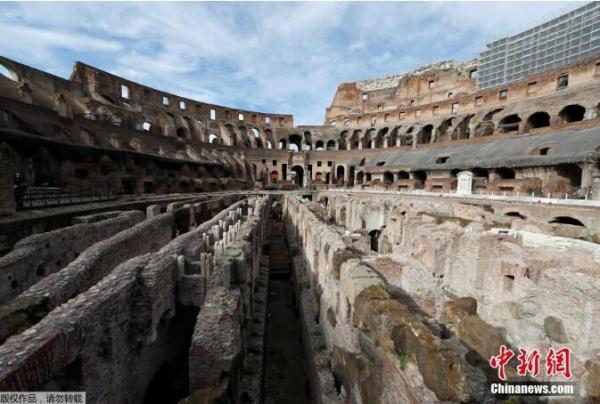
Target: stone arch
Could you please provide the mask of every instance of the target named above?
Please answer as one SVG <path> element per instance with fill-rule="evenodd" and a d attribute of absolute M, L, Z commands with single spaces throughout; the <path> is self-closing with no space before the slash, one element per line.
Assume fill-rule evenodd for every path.
<path fill-rule="evenodd" d="M 584 120 L 586 110 L 584 107 L 578 104 L 570 104 L 561 109 L 559 113 L 559 117 L 563 123 L 570 123 Z"/>
<path fill-rule="evenodd" d="M 535 129 L 550 126 L 550 116 L 547 112 L 539 111 L 532 114 L 528 117 L 525 125 L 526 129 Z"/>
<path fill-rule="evenodd" d="M 427 144 L 431 143 L 432 139 L 433 126 L 432 124 L 428 124 L 423 127 L 420 131 L 417 137 L 417 144 Z"/>
<path fill-rule="evenodd" d="M 385 136 L 386 136 L 389 131 L 389 127 L 384 127 L 379 130 L 374 140 L 375 144 L 375 148 L 382 148 L 385 146 L 384 141 Z"/>
<path fill-rule="evenodd" d="M 564 178 L 568 180 L 570 187 L 580 187 L 582 178 L 582 168 L 576 164 L 569 163 L 567 164 L 560 164 L 555 167 L 557 175 Z"/>
<path fill-rule="evenodd" d="M 510 114 L 505 117 L 500 121 L 499 126 L 501 132 L 505 133 L 514 131 L 518 131 L 520 126 L 521 120 L 520 116 L 517 114 Z"/>
<path fill-rule="evenodd" d="M 400 180 L 406 180 L 410 178 L 410 176 L 408 172 L 404 171 L 399 171 L 397 174 L 397 179 Z"/>
<path fill-rule="evenodd" d="M 342 186 L 345 180 L 345 167 L 342 165 L 338 165 L 336 168 L 336 181 L 338 185 L 338 186 Z"/>
<path fill-rule="evenodd" d="M 333 140 L 329 140 L 326 145 L 326 149 L 329 150 L 336 150 L 336 142 Z"/>

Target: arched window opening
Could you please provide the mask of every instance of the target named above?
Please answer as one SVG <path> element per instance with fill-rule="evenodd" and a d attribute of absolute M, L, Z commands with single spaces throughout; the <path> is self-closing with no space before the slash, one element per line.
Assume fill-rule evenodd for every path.
<path fill-rule="evenodd" d="M 292 134 L 294 135 L 289 136 L 289 149 L 296 152 L 301 150 L 302 144 L 302 140 L 301 136 L 297 134 Z M 296 147 L 291 147 L 294 146 Z"/>
<path fill-rule="evenodd" d="M 362 172 L 358 172 L 356 176 L 356 183 L 360 185 L 361 184 L 363 184 L 364 180 L 364 172 L 360 171 Z"/>
<path fill-rule="evenodd" d="M 392 184 L 394 180 L 394 176 L 392 172 L 387 171 L 385 172 L 384 173 L 384 183 L 387 184 Z"/>
<path fill-rule="evenodd" d="M 489 173 L 487 169 L 477 167 L 470 170 L 473 173 L 474 177 L 486 178 L 487 180 L 489 177 Z"/>
<path fill-rule="evenodd" d="M 414 172 L 414 179 L 422 183 L 424 183 L 427 179 L 427 175 L 425 171 L 423 170 L 418 170 Z"/>
<path fill-rule="evenodd" d="M 320 151 L 324 150 L 324 145 L 323 141 L 317 141 L 315 145 L 315 150 Z"/>
<path fill-rule="evenodd" d="M 335 150 L 336 148 L 336 146 L 335 141 L 331 140 L 329 140 L 326 146 L 327 150 Z"/>
<path fill-rule="evenodd" d="M 579 121 L 583 121 L 585 113 L 585 109 L 582 105 L 574 104 L 572 105 L 568 105 L 559 112 L 559 116 L 563 123 L 569 123 Z"/>
<path fill-rule="evenodd" d="M 281 150 L 285 150 L 286 148 L 286 141 L 282 139 L 281 141 L 280 139 L 279 145 L 279 149 Z"/>
<path fill-rule="evenodd" d="M 559 176 L 567 179 L 571 187 L 581 187 L 582 169 L 578 165 L 574 164 L 559 164 L 556 168 L 556 172 Z"/>
<path fill-rule="evenodd" d="M 178 127 L 176 131 L 176 136 L 179 138 L 186 138 L 187 136 L 185 128 L 181 127 Z"/>
<path fill-rule="evenodd" d="M 400 180 L 406 180 L 410 178 L 409 173 L 405 171 L 399 171 L 397 175 L 397 179 Z"/>
<path fill-rule="evenodd" d="M 559 216 L 554 218 L 548 223 L 555 224 L 566 224 L 570 225 L 577 226 L 585 227 L 583 223 L 579 220 L 575 218 L 567 216 Z"/>
<path fill-rule="evenodd" d="M 278 172 L 276 171 L 272 171 L 271 174 L 271 183 L 278 183 Z"/>
<path fill-rule="evenodd" d="M 518 131 L 520 122 L 521 122 L 521 118 L 516 114 L 512 114 L 507 116 L 500 121 L 500 128 L 503 133 L 515 131 Z"/>
<path fill-rule="evenodd" d="M 212 143 L 217 143 L 218 138 L 215 134 L 211 133 L 210 135 L 209 133 L 209 139 L 208 137 L 209 143 L 214 144 Z"/>
<path fill-rule="evenodd" d="M 421 129 L 420 134 L 418 137 L 418 144 L 429 144 L 431 141 L 432 137 L 433 125 L 430 124 L 425 126 Z"/>
<path fill-rule="evenodd" d="M 260 133 L 258 129 L 257 128 L 253 128 L 252 129 L 251 128 L 253 135 L 255 139 L 259 139 L 260 137 Z"/>
<path fill-rule="evenodd" d="M 342 186 L 344 182 L 345 178 L 345 170 L 344 166 L 340 165 L 336 167 L 336 179 L 338 186 Z"/>
<path fill-rule="evenodd" d="M 372 230 L 372 231 L 368 233 L 370 238 L 370 247 L 373 252 L 378 252 L 380 231 L 378 230 Z"/>
<path fill-rule="evenodd" d="M 515 171 L 512 169 L 505 167 L 501 167 L 496 169 L 495 174 L 499 176 L 502 179 L 515 179 Z"/>
<path fill-rule="evenodd" d="M 527 128 L 532 129 L 546 127 L 550 126 L 550 115 L 545 112 L 537 112 L 531 115 L 530 115 L 527 121 Z"/>
<path fill-rule="evenodd" d="M 297 165 L 297 166 L 292 167 L 292 180 L 296 186 L 301 187 L 303 187 L 304 181 L 303 183 L 304 170 L 302 167 Z"/>

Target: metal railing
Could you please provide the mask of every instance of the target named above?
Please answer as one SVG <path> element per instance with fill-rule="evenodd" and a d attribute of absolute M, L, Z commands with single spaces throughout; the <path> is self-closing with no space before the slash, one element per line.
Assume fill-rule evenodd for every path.
<path fill-rule="evenodd" d="M 16 191 L 17 209 L 40 208 L 72 204 L 104 201 L 117 200 L 118 196 L 112 193 L 99 191 L 98 190 L 75 193 L 61 188 L 49 187 L 30 187 L 24 191 L 21 197 Z"/>

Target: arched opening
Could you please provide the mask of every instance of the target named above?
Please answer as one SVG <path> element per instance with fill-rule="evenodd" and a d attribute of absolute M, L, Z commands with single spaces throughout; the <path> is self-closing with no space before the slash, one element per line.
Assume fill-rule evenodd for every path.
<path fill-rule="evenodd" d="M 405 171 L 399 171 L 397 175 L 397 179 L 400 180 L 406 180 L 410 178 L 409 173 Z"/>
<path fill-rule="evenodd" d="M 267 149 L 272 149 L 272 143 L 268 140 L 266 141 L 267 147 Z"/>
<path fill-rule="evenodd" d="M 392 172 L 387 171 L 385 172 L 384 173 L 384 183 L 387 185 L 392 184 L 394 180 L 394 176 Z"/>
<path fill-rule="evenodd" d="M 293 183 L 299 187 L 303 187 L 304 185 L 304 171 L 303 167 L 302 167 L 298 165 L 292 167 L 292 179 Z"/>
<path fill-rule="evenodd" d="M 327 150 L 334 150 L 336 149 L 336 145 L 334 140 L 329 140 L 326 145 Z"/>
<path fill-rule="evenodd" d="M 578 165 L 574 164 L 559 164 L 556 168 L 556 173 L 560 176 L 564 178 L 568 179 L 569 183 L 571 187 L 581 187 L 582 169 Z"/>
<path fill-rule="evenodd" d="M 275 170 L 271 172 L 271 183 L 278 183 L 278 172 Z"/>
<path fill-rule="evenodd" d="M 520 122 L 521 122 L 521 118 L 516 114 L 512 114 L 507 116 L 500 121 L 500 128 L 501 132 L 505 133 L 514 131 L 518 131 Z"/>
<path fill-rule="evenodd" d="M 297 134 L 292 134 L 294 135 L 289 136 L 289 149 L 296 152 L 301 150 L 302 144 L 302 140 L 301 136 Z M 291 147 L 294 146 L 296 147 Z"/>
<path fill-rule="evenodd" d="M 355 180 L 355 167 L 353 166 L 352 165 L 349 169 L 348 185 L 350 186 L 354 186 Z"/>
<path fill-rule="evenodd" d="M 282 139 L 281 141 L 280 139 L 279 145 L 279 149 L 281 150 L 285 150 L 286 148 L 286 141 Z"/>
<path fill-rule="evenodd" d="M 527 125 L 526 125 L 528 129 L 532 129 L 550 126 L 550 115 L 545 112 L 535 112 L 534 114 L 530 115 L 527 121 Z"/>
<path fill-rule="evenodd" d="M 427 175 L 425 171 L 423 170 L 418 170 L 414 172 L 414 178 L 417 182 L 418 180 L 417 187 L 419 188 L 423 188 L 424 185 L 427 180 Z"/>
<path fill-rule="evenodd" d="M 364 180 L 364 172 L 361 171 L 357 173 L 356 178 L 356 183 L 359 185 L 363 184 Z"/>
<path fill-rule="evenodd" d="M 579 220 L 575 218 L 567 216 L 559 216 L 554 218 L 548 223 L 555 224 L 565 224 L 577 226 L 585 227 L 583 223 Z"/>
<path fill-rule="evenodd" d="M 312 143 L 310 142 L 306 142 L 305 145 L 305 150 L 310 151 L 308 150 L 312 150 Z"/>
<path fill-rule="evenodd" d="M 372 251 L 377 252 L 378 252 L 378 243 L 380 234 L 380 230 L 373 230 L 368 233 L 370 238 L 370 247 Z"/>
<path fill-rule="evenodd" d="M 390 129 L 386 127 L 379 130 L 374 140 L 375 144 L 375 148 L 382 148 L 385 146 L 384 143 L 385 137 L 387 134 L 389 130 Z"/>
<path fill-rule="evenodd" d="M 569 123 L 579 121 L 583 121 L 585 113 L 585 109 L 583 106 L 576 104 L 571 104 L 573 105 L 568 105 L 563 108 L 559 113 L 560 120 L 564 123 Z"/>
<path fill-rule="evenodd" d="M 320 141 L 320 140 L 315 143 L 315 150 L 320 151 L 324 150 L 324 145 L 323 141 Z"/>
<path fill-rule="evenodd" d="M 489 177 L 489 173 L 487 169 L 477 167 L 470 170 L 473 173 L 474 177 L 486 178 L 487 180 Z"/>
<path fill-rule="evenodd" d="M 321 172 L 317 172 L 315 176 L 315 182 L 318 183 L 322 183 L 323 181 L 322 173 Z"/>
<path fill-rule="evenodd" d="M 211 133 L 210 135 L 209 133 L 209 137 L 208 139 L 210 144 L 216 143 L 218 142 L 218 138 L 215 134 Z"/>
<path fill-rule="evenodd" d="M 512 169 L 505 167 L 500 167 L 495 170 L 495 174 L 501 178 L 502 179 L 515 179 L 515 171 Z"/>
<path fill-rule="evenodd" d="M 338 146 L 340 150 L 345 150 L 347 146 L 347 141 L 348 131 L 342 131 L 339 136 L 339 141 Z"/>
<path fill-rule="evenodd" d="M 260 137 L 260 131 L 256 128 L 252 128 L 251 130 L 253 135 L 255 139 L 259 139 Z"/>
<path fill-rule="evenodd" d="M 526 219 L 526 217 L 518 212 L 512 211 L 510 212 L 505 213 L 505 216 L 512 217 L 517 217 L 521 219 Z"/>
<path fill-rule="evenodd" d="M 418 137 L 418 144 L 429 144 L 431 141 L 432 137 L 433 125 L 429 124 L 429 125 L 424 126 L 421 130 Z"/>
<path fill-rule="evenodd" d="M 343 186 L 345 178 L 345 170 L 344 166 L 339 165 L 336 169 L 336 179 L 338 186 Z"/>
<path fill-rule="evenodd" d="M 182 127 L 178 127 L 176 131 L 176 136 L 179 138 L 183 139 L 187 137 L 186 129 Z"/>

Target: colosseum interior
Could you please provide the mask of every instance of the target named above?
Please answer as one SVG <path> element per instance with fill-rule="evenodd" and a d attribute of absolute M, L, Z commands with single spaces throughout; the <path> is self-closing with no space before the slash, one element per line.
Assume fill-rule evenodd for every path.
<path fill-rule="evenodd" d="M 68 80 L 0 56 L 0 391 L 85 391 L 88 403 L 491 403 L 546 402 L 541 398 L 491 394 L 488 386 L 500 377 L 489 363 L 502 347 L 548 350 L 570 349 L 570 374 L 540 374 L 536 380 L 576 382 L 577 395 L 552 402 L 600 402 L 600 57 L 594 57 L 481 91 L 476 84 L 478 62 L 444 61 L 405 74 L 339 84 L 322 125 L 295 126 L 293 115 L 241 110 L 197 101 L 154 89 L 77 61 Z M 532 380 L 511 366 L 506 376 L 509 381 Z"/>

